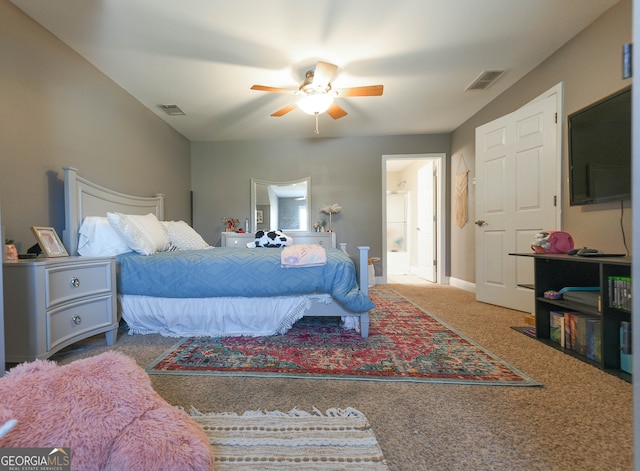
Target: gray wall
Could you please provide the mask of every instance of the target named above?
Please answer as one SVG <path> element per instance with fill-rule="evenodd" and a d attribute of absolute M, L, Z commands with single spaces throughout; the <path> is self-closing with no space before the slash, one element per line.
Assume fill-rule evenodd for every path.
<path fill-rule="evenodd" d="M 630 84 L 631 79 L 623 80 L 621 73 L 622 45 L 632 41 L 632 0 L 621 0 L 620 2 L 548 59 L 452 133 L 452 169 L 456 168 L 462 154 L 471 170 L 470 179 L 475 176 L 475 128 L 519 108 L 559 83 L 564 82 L 563 165 L 563 210 L 564 230 L 571 233 L 577 245 L 593 247 L 610 252 L 625 252 L 620 228 L 620 202 L 580 207 L 570 207 L 568 198 L 566 120 L 567 115 Z M 475 197 L 474 186 L 469 186 L 469 222 L 460 230 L 454 223 L 451 227 L 451 277 L 475 283 L 475 227 L 474 223 Z M 625 207 L 623 222 L 630 251 L 632 234 L 631 211 Z"/>
<path fill-rule="evenodd" d="M 339 203 L 343 211 L 333 217 L 333 226 L 338 242 L 346 242 L 355 256 L 357 245 L 370 245 L 372 256 L 382 256 L 382 154 L 449 153 L 449 134 L 441 135 L 372 137 L 350 138 L 316 138 L 310 139 L 213 142 L 192 142 L 192 185 L 194 193 L 194 226 L 210 244 L 219 245 L 223 217 L 236 217 L 242 221 L 250 215 L 250 177 L 273 181 L 288 181 L 311 176 L 311 222 L 323 217 L 318 212 L 321 205 Z"/>
<path fill-rule="evenodd" d="M 127 193 L 146 195 L 162 192 L 166 194 L 166 213 L 169 218 L 189 219 L 190 163 L 190 143 L 84 59 L 28 17 L 6 0 L 0 0 L 0 129 L 0 197 L 5 237 L 15 239 L 21 253 L 36 242 L 30 231 L 31 226 L 54 226 L 61 237 L 64 224 L 62 166 L 69 165 L 78 168 L 80 175 L 99 184 Z"/>

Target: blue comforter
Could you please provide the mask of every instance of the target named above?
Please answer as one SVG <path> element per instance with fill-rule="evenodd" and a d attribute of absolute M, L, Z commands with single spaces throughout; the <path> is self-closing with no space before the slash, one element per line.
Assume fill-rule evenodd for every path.
<path fill-rule="evenodd" d="M 359 290 L 354 263 L 345 253 L 337 249 L 327 249 L 327 264 L 323 266 L 296 268 L 281 268 L 281 250 L 258 248 L 253 249 L 217 247 L 209 250 L 163 252 L 146 257 L 133 252 L 117 255 L 118 273 L 118 290 L 119 294 L 174 298 L 234 297 L 262 297 L 325 293 L 329 294 L 346 309 L 355 312 L 364 312 L 373 308 L 375 304 Z"/>

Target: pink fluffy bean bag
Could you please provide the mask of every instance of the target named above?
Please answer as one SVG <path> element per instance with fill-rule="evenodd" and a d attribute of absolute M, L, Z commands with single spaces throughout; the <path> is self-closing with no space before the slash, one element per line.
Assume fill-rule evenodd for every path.
<path fill-rule="evenodd" d="M 36 447 L 40 448 L 69 447 L 71 454 L 71 468 L 75 470 L 213 470 L 214 459 L 207 437 L 201 428 L 184 412 L 168 404 L 153 389 L 147 375 L 131 358 L 116 352 L 107 352 L 91 358 L 78 360 L 61 367 L 54 362 L 38 360 L 16 366 L 0 379 L 0 424 L 12 417 L 19 422 L 0 442 L 2 448 Z"/>

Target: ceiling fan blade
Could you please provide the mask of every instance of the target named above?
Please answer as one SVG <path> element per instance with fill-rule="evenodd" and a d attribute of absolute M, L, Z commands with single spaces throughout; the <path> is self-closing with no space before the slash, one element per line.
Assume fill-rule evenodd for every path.
<path fill-rule="evenodd" d="M 332 104 L 326 112 L 334 119 L 339 119 L 347 115 L 348 113 L 343 109 L 337 105 L 336 104 Z"/>
<path fill-rule="evenodd" d="M 253 85 L 250 90 L 256 90 L 269 92 L 284 93 L 288 93 L 293 94 L 297 93 L 297 91 L 288 89 L 273 87 L 261 85 Z"/>
<path fill-rule="evenodd" d="M 347 88 L 338 89 L 336 90 L 338 94 L 337 96 L 342 97 L 367 96 L 381 96 L 383 93 L 383 85 L 370 85 L 372 86 L 367 86 Z"/>
<path fill-rule="evenodd" d="M 331 64 L 326 62 L 318 61 L 315 68 L 313 82 L 314 87 L 322 88 L 323 89 L 328 86 L 329 83 L 338 69 L 338 65 Z"/>
<path fill-rule="evenodd" d="M 277 111 L 270 115 L 270 116 L 275 117 L 279 117 L 284 115 L 288 113 L 296 108 L 296 105 L 289 105 Z"/>

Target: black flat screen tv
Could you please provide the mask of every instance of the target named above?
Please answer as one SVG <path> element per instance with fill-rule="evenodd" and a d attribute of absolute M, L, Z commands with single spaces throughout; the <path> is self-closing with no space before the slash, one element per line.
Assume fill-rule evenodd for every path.
<path fill-rule="evenodd" d="M 602 99 L 568 116 L 570 205 L 581 205 L 629 199 L 631 194 L 631 88 L 629 87 Z"/>

